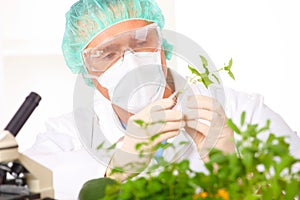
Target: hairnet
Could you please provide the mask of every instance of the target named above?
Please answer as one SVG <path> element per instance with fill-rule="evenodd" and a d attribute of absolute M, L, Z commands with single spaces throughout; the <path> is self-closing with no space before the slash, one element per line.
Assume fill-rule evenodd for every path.
<path fill-rule="evenodd" d="M 66 14 L 66 24 L 64 36 L 62 44 L 62 48 L 66 63 L 73 73 L 84 73 L 83 63 L 81 57 L 81 51 L 87 46 L 90 41 L 102 31 L 115 24 L 124 21 L 132 19 L 140 19 L 157 23 L 160 28 L 162 29 L 164 25 L 164 17 L 155 0 L 80 0 L 74 4 Z M 166 58 L 170 60 L 172 47 L 165 39 L 163 42 L 163 47 L 165 50 Z"/>

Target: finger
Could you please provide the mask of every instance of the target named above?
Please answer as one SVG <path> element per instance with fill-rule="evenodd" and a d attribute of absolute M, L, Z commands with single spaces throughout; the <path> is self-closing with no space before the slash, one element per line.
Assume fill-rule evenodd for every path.
<path fill-rule="evenodd" d="M 178 134 L 179 136 L 180 130 L 175 130 L 177 131 L 172 131 L 164 132 L 160 134 L 159 135 L 154 141 L 154 144 L 158 144 L 164 141 L 177 136 Z"/>
<path fill-rule="evenodd" d="M 169 109 L 173 107 L 175 103 L 176 102 L 172 99 L 168 98 L 163 98 L 165 99 L 161 99 L 150 104 L 144 109 L 141 111 L 151 111 L 151 112 L 163 110 Z"/>
<path fill-rule="evenodd" d="M 201 143 L 205 138 L 205 137 L 202 133 L 197 131 L 194 129 L 190 128 L 186 126 L 185 129 L 186 131 L 195 142 L 197 144 Z"/>
<path fill-rule="evenodd" d="M 208 110 L 202 109 L 191 109 L 191 110 L 184 113 L 185 119 L 187 120 L 202 119 L 206 120 L 211 121 L 216 117 L 219 117 L 217 116 L 218 114 L 216 113 Z"/>
<path fill-rule="evenodd" d="M 167 122 L 172 121 L 179 121 L 183 120 L 183 115 L 181 111 L 175 110 L 162 110 L 160 111 L 152 112 L 150 113 L 150 117 L 149 121 L 157 122 L 159 121 L 163 121 Z"/>
<path fill-rule="evenodd" d="M 202 133 L 205 137 L 206 136 L 208 135 L 209 127 L 209 126 L 203 123 L 196 120 L 188 120 L 190 121 L 186 121 L 186 127 L 193 129 L 198 132 Z"/>
<path fill-rule="evenodd" d="M 148 126 L 147 128 L 148 134 L 149 132 L 152 136 L 154 134 L 167 132 L 172 131 L 176 131 L 184 127 L 185 126 L 185 122 L 183 121 L 178 121 L 174 122 L 160 123 L 161 122 L 154 123 Z"/>
<path fill-rule="evenodd" d="M 203 109 L 217 112 L 218 113 L 221 115 L 224 115 L 224 111 L 222 105 L 215 99 L 207 96 L 199 95 L 192 95 L 194 96 L 189 96 L 187 99 L 187 107 L 193 109 Z"/>

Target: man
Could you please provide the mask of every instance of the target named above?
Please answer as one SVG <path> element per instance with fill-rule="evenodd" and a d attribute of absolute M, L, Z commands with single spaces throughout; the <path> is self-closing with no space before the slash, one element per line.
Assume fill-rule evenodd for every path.
<path fill-rule="evenodd" d="M 190 111 L 173 109 L 175 104 L 174 99 L 168 97 L 178 89 L 167 82 L 155 82 L 160 86 L 151 91 L 161 94 L 154 98 L 142 99 L 134 96 L 128 97 L 124 94 L 118 96 L 118 86 L 131 70 L 140 70 L 141 65 L 152 64 L 151 70 L 146 70 L 149 77 L 153 73 L 153 80 L 156 75 L 163 74 L 162 79 L 168 79 L 172 74 L 168 72 L 166 65 L 166 56 L 170 59 L 170 48 L 161 36 L 161 30 L 164 25 L 164 18 L 156 2 L 151 0 L 137 1 L 126 0 L 124 1 L 85 0 L 76 2 L 66 16 L 67 20 L 63 44 L 63 52 L 68 66 L 74 73 L 82 73 L 86 78 L 100 93 L 106 99 L 110 102 L 114 112 L 126 131 L 122 139 L 121 152 L 126 152 L 130 154 L 137 154 L 135 146 L 148 138 L 138 138 L 145 130 L 136 124 L 135 120 L 142 120 L 148 123 L 154 123 L 164 119 L 164 124 L 150 134 L 161 133 L 153 142 L 153 146 L 178 135 L 182 128 L 191 136 L 203 161 L 208 159 L 204 148 L 207 137 L 214 137 L 213 134 L 218 134 L 214 147 L 229 153 L 235 152 L 233 132 L 226 124 L 226 115 L 220 103 L 213 98 L 195 93 L 187 98 L 186 105 Z M 260 109 L 253 112 L 252 122 L 260 121 L 277 116 L 272 111 L 262 104 L 261 100 L 254 103 L 253 109 L 260 104 Z M 117 151 L 112 159 L 113 165 L 129 163 L 130 159 L 125 162 L 120 161 L 121 157 Z M 277 118 L 274 123 L 282 125 L 278 130 L 291 131 L 281 119 Z M 140 93 L 144 95 L 148 93 L 153 96 L 148 88 L 144 87 L 134 94 Z M 242 98 L 232 92 L 231 96 L 239 103 Z M 160 65 L 161 69 L 151 72 L 156 65 Z M 241 110 L 236 109 L 234 114 L 240 116 Z M 162 118 L 153 119 L 153 116 L 165 116 Z M 132 91 L 127 91 L 127 96 L 130 96 Z M 134 105 L 129 105 L 132 99 Z M 125 99 L 122 103 L 121 96 Z M 218 131 L 212 132 L 217 127 Z M 232 111 L 229 115 L 232 119 Z M 257 113 L 263 111 L 265 113 Z"/>
<path fill-rule="evenodd" d="M 220 135 L 214 147 L 232 153 L 235 149 L 233 135 L 233 131 L 226 126 L 226 116 L 220 104 L 212 98 L 200 95 L 194 95 L 189 97 L 187 105 L 191 110 L 183 114 L 180 110 L 172 109 L 175 103 L 173 98 L 167 98 L 176 91 L 167 83 L 156 82 L 161 86 L 151 90 L 161 94 L 146 100 L 138 101 L 139 97 L 130 97 L 134 103 L 133 107 L 129 105 L 128 98 L 122 103 L 116 92 L 118 85 L 130 70 L 143 70 L 148 77 L 153 73 L 153 79 L 161 74 L 160 80 L 166 79 L 170 75 L 167 70 L 165 53 L 170 54 L 164 47 L 163 39 L 160 34 L 164 24 L 163 16 L 155 1 L 78 1 L 66 15 L 67 21 L 63 45 L 64 56 L 68 65 L 72 71 L 82 73 L 105 98 L 110 101 L 114 112 L 122 123 L 126 126 L 126 132 L 123 138 L 120 150 L 115 153 L 112 159 L 111 165 L 108 170 L 119 165 L 124 166 L 138 159 L 128 155 L 139 155 L 135 147 L 139 143 L 145 142 L 150 138 L 139 138 L 146 131 L 134 122 L 141 119 L 147 123 L 154 123 L 162 120 L 165 122 L 151 132 L 151 136 L 157 133 L 162 133 L 152 142 L 151 146 L 155 146 L 163 141 L 178 136 L 182 127 L 190 135 L 197 147 L 198 152 L 202 154 L 205 137 L 209 134 L 210 126 L 197 120 L 200 119 L 205 120 L 213 124 L 212 120 L 220 122 L 216 133 Z M 153 95 L 146 85 L 134 94 Z M 141 67 L 147 64 L 152 65 L 157 64 L 160 69 L 154 66 L 148 69 Z M 150 131 L 156 124 L 146 128 Z M 207 153 L 201 159 L 207 160 Z M 120 180 L 127 179 L 125 174 Z M 127 161 L 120 161 L 125 157 Z M 133 63 L 138 63 L 135 68 Z M 126 94 L 130 96 L 131 91 Z M 157 116 L 155 120 L 152 116 Z M 150 160 L 145 158 L 145 162 Z M 139 83 L 136 87 L 143 84 Z"/>
<path fill-rule="evenodd" d="M 86 83 L 95 88 L 100 101 L 95 103 L 95 110 L 98 115 L 100 123 L 104 121 L 103 130 L 107 136 L 118 136 L 114 139 L 118 144 L 109 164 L 103 173 L 113 178 L 124 180 L 141 172 L 128 170 L 122 174 L 110 174 L 111 170 L 115 167 L 120 167 L 139 161 L 147 165 L 160 156 L 165 156 L 168 152 L 156 152 L 153 160 L 153 151 L 145 155 L 141 161 L 138 156 L 136 145 L 145 142 L 149 142 L 149 138 L 153 139 L 149 148 L 168 140 L 172 140 L 184 135 L 192 143 L 186 148 L 176 149 L 181 158 L 190 160 L 193 169 L 202 170 L 203 162 L 207 161 L 207 153 L 212 146 L 228 153 L 235 152 L 234 136 L 233 132 L 226 124 L 227 118 L 231 118 L 235 123 L 239 123 L 241 111 L 246 111 L 247 115 L 246 122 L 264 124 L 267 119 L 271 119 L 271 132 L 289 136 L 291 143 L 291 153 L 300 158 L 299 151 L 295 150 L 300 142 L 298 138 L 278 115 L 263 104 L 263 98 L 258 95 L 248 95 L 225 88 L 226 102 L 222 107 L 219 101 L 209 96 L 204 87 L 198 84 L 192 86 L 179 95 L 178 91 L 184 88 L 185 83 L 179 74 L 167 68 L 165 60 L 170 59 L 172 51 L 171 45 L 162 38 L 161 31 L 164 25 L 164 18 L 159 7 L 154 0 L 82 0 L 75 3 L 66 15 L 66 27 L 62 47 L 66 63 L 73 73 L 83 74 Z M 49 137 L 51 142 L 62 147 L 62 135 L 66 138 L 66 134 L 53 134 L 54 130 L 43 135 L 49 147 Z M 85 166 L 88 171 L 92 170 L 91 166 Z M 57 132 L 63 132 L 63 129 L 56 128 Z M 171 157 L 170 162 L 177 158 Z M 42 143 L 36 146 L 42 147 Z M 70 125 L 75 126 L 72 121 Z"/>

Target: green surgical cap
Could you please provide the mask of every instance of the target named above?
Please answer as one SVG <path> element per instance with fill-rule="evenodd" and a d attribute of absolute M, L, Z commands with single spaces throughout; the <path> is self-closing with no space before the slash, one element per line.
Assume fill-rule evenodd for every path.
<path fill-rule="evenodd" d="M 133 19 L 140 19 L 156 23 L 162 29 L 164 25 L 164 17 L 161 10 L 158 6 L 155 0 L 80 0 L 74 4 L 66 14 L 66 24 L 62 47 L 63 52 L 66 63 L 73 73 L 85 73 L 81 57 L 81 52 L 88 44 L 91 40 L 101 32 L 111 26 L 120 22 Z M 172 45 L 168 44 L 164 39 L 163 46 L 167 60 L 171 58 Z"/>

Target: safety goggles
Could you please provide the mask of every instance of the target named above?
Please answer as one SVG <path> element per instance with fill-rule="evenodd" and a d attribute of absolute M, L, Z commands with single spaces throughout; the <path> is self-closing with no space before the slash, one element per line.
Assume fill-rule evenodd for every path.
<path fill-rule="evenodd" d="M 154 23 L 153 23 L 143 27 L 118 34 L 108 39 L 101 43 L 97 46 L 93 48 L 87 48 L 83 50 L 81 54 L 84 66 L 87 71 L 94 72 L 103 72 L 107 69 L 113 64 L 121 58 L 122 58 L 125 52 L 130 51 L 133 53 L 138 52 L 155 52 L 161 49 L 162 42 L 162 38 L 160 28 Z"/>

